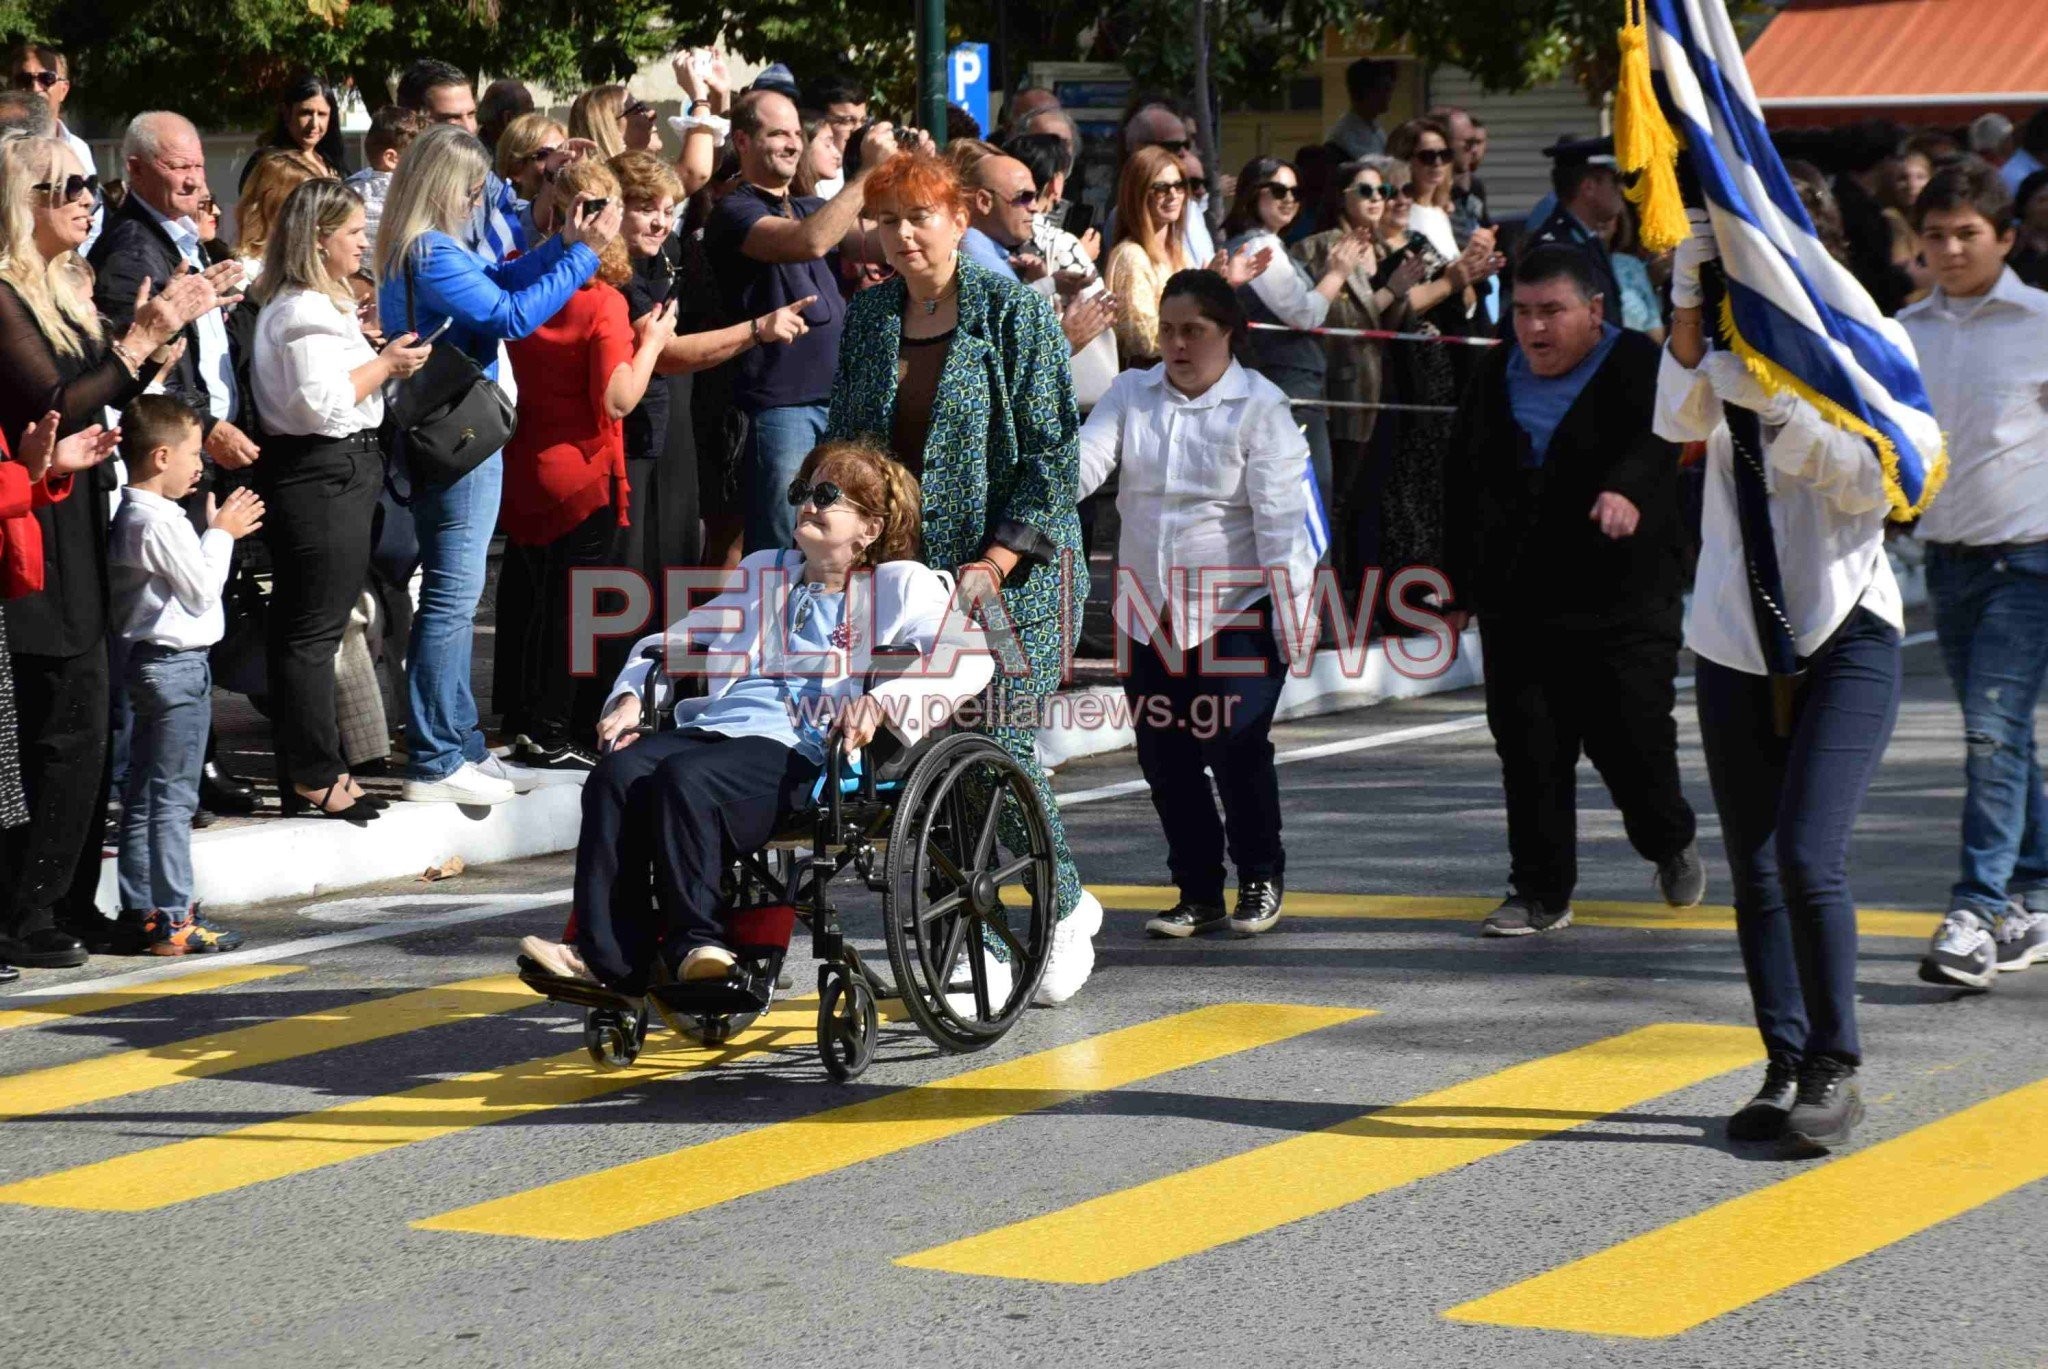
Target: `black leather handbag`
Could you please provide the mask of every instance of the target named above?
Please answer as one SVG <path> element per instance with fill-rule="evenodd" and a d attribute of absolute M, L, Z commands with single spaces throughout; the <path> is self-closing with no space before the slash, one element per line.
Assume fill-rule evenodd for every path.
<path fill-rule="evenodd" d="M 391 406 L 393 419 L 402 434 L 402 450 L 414 485 L 451 485 L 504 447 L 516 428 L 518 414 L 506 395 L 460 347 L 436 345 L 426 365 L 398 385 Z M 414 270 L 409 261 L 405 269 L 406 325 L 417 336 L 414 306 Z"/>

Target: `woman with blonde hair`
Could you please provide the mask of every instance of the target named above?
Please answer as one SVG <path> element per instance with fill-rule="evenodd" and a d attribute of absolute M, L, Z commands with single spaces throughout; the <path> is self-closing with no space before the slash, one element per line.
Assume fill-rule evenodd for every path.
<path fill-rule="evenodd" d="M 31 820 L 0 835 L 0 963 L 36 967 L 75 966 L 88 958 L 84 942 L 56 925 L 56 905 L 80 879 L 98 880 L 98 840 L 104 807 L 103 777 L 109 718 L 107 500 L 113 482 L 101 473 L 74 497 L 33 508 L 48 570 L 46 588 L 7 604 L 8 679 L 16 697 L 22 778 Z M 129 327 L 110 336 L 91 300 L 91 274 L 77 254 L 92 230 L 98 185 L 63 141 L 22 137 L 0 143 L 0 357 L 0 435 L 14 452 L 26 452 L 25 435 L 54 411 L 58 436 L 78 435 L 136 397 L 180 354 L 177 341 L 185 326 L 219 304 L 209 275 L 181 274 L 152 297 L 140 297 Z"/>
<path fill-rule="evenodd" d="M 383 385 L 416 372 L 432 350 L 408 334 L 395 338 L 379 353 L 365 339 L 350 281 L 361 268 L 368 245 L 365 208 L 353 190 L 338 181 L 314 178 L 291 190 L 277 215 L 252 301 L 258 307 L 252 363 L 253 408 L 264 437 L 264 457 L 253 473 L 266 507 L 263 534 L 272 556 L 273 588 L 265 625 L 281 808 L 288 817 L 310 806 L 317 815 L 360 819 L 373 811 L 347 770 L 337 724 L 334 657 L 368 574 L 374 516 L 383 485 L 384 458 L 378 435 L 384 414 Z"/>
<path fill-rule="evenodd" d="M 660 153 L 661 144 L 657 128 L 658 112 L 653 106 L 632 95 L 624 85 L 613 84 L 593 88 L 581 94 L 571 106 L 569 132 L 575 138 L 588 140 L 596 146 L 595 156 L 606 161 L 625 150 L 642 150 Z"/>
<path fill-rule="evenodd" d="M 245 283 L 252 286 L 264 270 L 266 249 L 272 228 L 287 197 L 300 185 L 323 176 L 302 157 L 292 151 L 274 150 L 257 156 L 245 181 L 235 211 L 236 237 L 234 253 L 244 267 Z"/>
<path fill-rule="evenodd" d="M 515 118 L 501 133 L 495 149 L 495 169 L 500 177 L 513 187 L 523 205 L 522 216 L 527 242 L 537 242 L 555 227 L 556 211 L 552 185 L 560 169 L 575 157 L 567 128 L 546 114 L 530 113 Z"/>
<path fill-rule="evenodd" d="M 554 316 L 599 268 L 601 250 L 618 235 L 622 212 L 616 199 L 593 215 L 577 196 L 560 232 L 506 262 L 488 260 L 466 244 L 468 226 L 486 190 L 490 159 L 479 141 L 458 127 L 443 124 L 427 130 L 411 145 L 392 179 L 377 240 L 379 309 L 385 334 L 431 337 L 446 324 L 437 345 L 460 349 L 494 382 L 500 341 L 526 337 Z M 486 748 L 469 679 L 473 622 L 484 584 L 489 544 L 498 515 L 504 467 L 495 453 L 449 484 L 413 480 L 410 507 L 425 575 L 408 649 L 407 799 L 491 804 L 511 798 L 515 787 Z M 401 439 L 396 464 L 405 463 Z"/>
<path fill-rule="evenodd" d="M 603 697 L 595 681 L 578 681 L 569 670 L 569 580 L 575 567 L 611 564 L 631 509 L 622 421 L 640 404 L 674 330 L 675 305 L 665 301 L 633 323 L 622 289 L 634 276 L 626 242 L 616 237 L 602 245 L 598 275 L 574 292 L 556 315 L 508 348 L 520 392 L 519 425 L 505 451 L 504 497 L 499 521 L 509 543 L 499 594 L 495 694 L 515 761 L 547 769 L 590 769 L 597 761 L 582 740 L 595 725 Z M 561 171 L 556 190 L 566 201 L 623 199 L 621 182 L 606 163 L 585 160 Z"/>

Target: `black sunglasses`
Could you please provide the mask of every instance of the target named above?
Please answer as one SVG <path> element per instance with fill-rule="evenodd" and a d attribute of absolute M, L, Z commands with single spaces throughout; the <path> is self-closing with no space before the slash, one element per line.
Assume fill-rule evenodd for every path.
<path fill-rule="evenodd" d="M 621 117 L 628 119 L 639 117 L 653 117 L 657 112 L 655 108 L 635 96 L 625 104 L 621 111 Z"/>
<path fill-rule="evenodd" d="M 1453 159 L 1453 153 L 1447 149 L 1418 149 L 1412 153 L 1411 160 L 1429 166 L 1438 166 L 1450 163 Z"/>
<path fill-rule="evenodd" d="M 1349 192 L 1362 199 L 1373 199 L 1388 200 L 1394 198 L 1398 192 L 1383 184 L 1358 183 L 1348 187 Z"/>
<path fill-rule="evenodd" d="M 12 79 L 13 87 L 20 90 L 34 90 L 39 89 L 46 92 L 66 78 L 57 72 L 45 69 L 37 72 L 14 72 Z"/>
<path fill-rule="evenodd" d="M 859 508 L 838 485 L 830 481 L 820 481 L 814 484 L 807 484 L 799 477 L 791 481 L 788 491 L 788 502 L 794 508 L 808 503 L 822 514 L 844 498 L 848 507 Z"/>
<path fill-rule="evenodd" d="M 1193 144 L 1192 140 L 1186 139 L 1155 142 L 1153 145 L 1161 148 L 1177 156 L 1186 152 Z"/>
<path fill-rule="evenodd" d="M 95 175 L 90 176 L 73 174 L 60 182 L 52 181 L 33 184 L 30 188 L 47 196 L 52 204 L 60 206 L 71 203 L 86 195 L 96 202 L 100 197 L 99 178 Z"/>
<path fill-rule="evenodd" d="M 528 154 L 526 160 L 530 162 L 542 162 L 554 156 L 562 150 L 561 145 L 552 145 L 538 148 Z"/>
<path fill-rule="evenodd" d="M 1294 185 L 1276 182 L 1266 182 L 1258 188 L 1280 202 L 1291 202 L 1300 198 L 1299 189 Z"/>

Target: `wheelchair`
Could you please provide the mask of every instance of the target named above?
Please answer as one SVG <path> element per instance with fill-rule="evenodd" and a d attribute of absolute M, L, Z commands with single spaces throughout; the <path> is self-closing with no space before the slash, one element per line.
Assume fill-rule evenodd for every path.
<path fill-rule="evenodd" d="M 908 1017 L 941 1051 L 977 1052 L 1002 1039 L 1029 1006 L 1050 957 L 1058 909 L 1048 819 L 1025 769 L 992 739 L 947 722 L 906 748 L 885 727 L 849 767 L 836 734 L 828 738 L 822 788 L 809 808 L 788 818 L 763 849 L 741 856 L 720 884 L 735 967 L 721 980 L 654 983 L 641 998 L 586 981 L 557 977 L 522 955 L 521 979 L 538 994 L 585 1010 L 584 1045 L 595 1063 L 621 1069 L 635 1062 L 648 1035 L 650 1011 L 678 1035 L 705 1045 L 721 1044 L 752 1023 L 793 980 L 783 965 L 797 923 L 807 928 L 818 967 L 817 1049 L 827 1075 L 841 1083 L 858 1077 L 874 1058 L 879 1036 L 879 1001 L 900 998 Z M 881 897 L 884 937 L 893 984 L 883 979 L 845 937 L 832 887 L 848 871 Z M 867 689 L 917 658 L 915 648 L 881 648 Z M 1023 850 L 1007 849 L 1000 830 L 1005 813 L 1014 813 L 1024 835 Z M 661 720 L 649 705 L 640 732 L 653 731 Z M 1007 991 L 990 967 L 991 957 L 1007 966 Z"/>

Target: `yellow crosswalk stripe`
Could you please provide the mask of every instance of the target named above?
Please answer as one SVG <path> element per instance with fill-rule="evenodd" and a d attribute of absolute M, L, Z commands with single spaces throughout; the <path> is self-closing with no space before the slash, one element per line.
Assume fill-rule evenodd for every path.
<path fill-rule="evenodd" d="M 1499 899 L 1433 896 L 1322 894 L 1288 889 L 1284 916 L 1292 918 L 1478 922 L 1497 905 Z M 1578 925 L 1656 930 L 1735 931 L 1733 908 L 1707 905 L 1679 910 L 1660 903 L 1573 901 L 1574 922 Z M 1934 912 L 1863 908 L 1858 915 L 1859 932 L 1862 936 L 1925 939 L 1938 927 L 1942 917 Z M 1153 911 L 1169 907 L 1179 899 L 1176 891 L 1168 887 L 1092 884 L 1088 887 L 1110 911 Z"/>
<path fill-rule="evenodd" d="M 510 974 L 459 982 L 326 1009 L 195 1038 L 0 1077 L 0 1121 L 74 1107 L 147 1090 L 374 1041 L 420 1029 L 539 1005 L 542 1001 Z"/>
<path fill-rule="evenodd" d="M 1728 1202 L 1446 1312 L 1455 1321 L 1643 1338 L 1671 1337 L 1932 1227 L 2048 1175 L 2048 1080 L 2043 1080 Z"/>
<path fill-rule="evenodd" d="M 1485 1159 L 1752 1063 L 1764 1053 L 1753 1029 L 1691 1024 L 1658 1024 L 1517 1066 L 1340 1123 L 1029 1220 L 901 1258 L 900 1265 L 966 1274 L 1078 1284 L 1103 1283 L 1187 1257 Z"/>
<path fill-rule="evenodd" d="M 709 1048 L 672 1037 L 656 1037 L 633 1066 L 617 1070 L 594 1065 L 582 1049 L 234 1130 L 154 1148 L 0 1187 L 0 1203 L 101 1211 L 147 1211 L 234 1190 L 465 1130 L 583 1101 L 753 1055 L 812 1046 L 815 1040 L 816 1002 L 812 998 L 770 1012 L 728 1043 Z"/>
<path fill-rule="evenodd" d="M 1126 1028 L 805 1118 L 780 1123 L 530 1190 L 416 1222 L 417 1228 L 560 1240 L 587 1240 L 635 1229 L 975 1129 L 1018 1115 L 1369 1015 L 1368 1010 L 1236 1003 L 1217 1005 Z"/>
<path fill-rule="evenodd" d="M 95 1014 L 169 997 L 234 986 L 301 972 L 307 967 L 296 965 L 248 965 L 206 971 L 125 989 L 32 1000 L 25 1007 L 5 1008 L 6 999 L 0 999 L 0 1031 L 33 1026 L 60 1019 Z"/>

